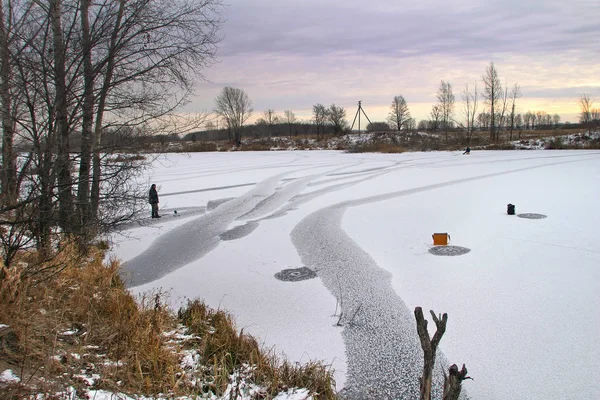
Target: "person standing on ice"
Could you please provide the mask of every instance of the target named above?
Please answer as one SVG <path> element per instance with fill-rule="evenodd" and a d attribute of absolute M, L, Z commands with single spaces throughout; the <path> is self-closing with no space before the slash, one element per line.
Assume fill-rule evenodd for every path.
<path fill-rule="evenodd" d="M 152 184 L 150 189 L 149 192 L 149 202 L 151 206 L 152 210 L 152 214 L 151 217 L 154 218 L 161 218 L 161 217 L 158 213 L 158 208 L 159 200 L 158 195 L 155 184 Z"/>

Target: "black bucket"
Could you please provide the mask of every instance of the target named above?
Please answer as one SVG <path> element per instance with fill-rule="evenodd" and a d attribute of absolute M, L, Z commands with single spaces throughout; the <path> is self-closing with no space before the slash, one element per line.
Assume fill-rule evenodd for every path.
<path fill-rule="evenodd" d="M 508 204 L 507 207 L 507 214 L 510 215 L 515 215 L 515 205 L 511 204 Z"/>

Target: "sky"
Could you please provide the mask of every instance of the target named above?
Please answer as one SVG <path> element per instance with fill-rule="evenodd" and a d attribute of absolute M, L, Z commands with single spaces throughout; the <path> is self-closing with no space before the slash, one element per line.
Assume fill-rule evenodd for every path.
<path fill-rule="evenodd" d="M 221 152 L 160 155 L 144 178 L 158 185 L 162 218 L 151 221 L 149 207 L 145 218 L 113 238 L 112 254 L 125 261 L 122 274 L 137 295 L 162 288 L 176 306 L 187 299 L 202 298 L 209 306 L 232 312 L 238 328 L 256 337 L 263 346 L 294 361 L 323 360 L 334 368 L 337 388 L 375 390 L 375 395 L 349 398 L 417 398 L 402 391 L 416 392 L 422 367 L 413 311 L 416 306 L 448 315 L 447 329 L 440 344 L 436 365 L 464 362 L 474 380 L 463 383 L 472 399 L 500 400 L 585 399 L 600 398 L 600 335 L 600 246 L 597 237 L 600 215 L 596 212 L 600 186 L 589 183 L 598 179 L 600 151 L 507 151 L 431 152 L 392 154 L 354 154 L 331 151 Z M 433 232 L 448 232 L 451 244 L 471 251 L 456 257 L 431 255 Z M 286 271 L 302 275 L 301 266 L 317 272 L 304 280 L 286 281 L 277 278 Z M 543 214 L 544 219 L 530 219 L 507 215 L 507 203 L 515 204 L 517 214 Z M 429 334 L 433 335 L 434 322 L 429 320 Z M 505 379 L 497 379 L 500 369 Z"/>
<path fill-rule="evenodd" d="M 195 96 L 185 108 L 186 112 L 213 111 L 215 98 L 225 85 L 243 89 L 252 100 L 254 111 L 251 123 L 267 109 L 273 109 L 281 116 L 284 110 L 292 110 L 299 119 L 310 119 L 313 104 L 344 106 L 350 124 L 355 116 L 359 100 L 371 121 L 385 121 L 394 96 L 403 95 L 416 122 L 428 117 L 441 81 L 450 82 L 456 99 L 455 119 L 461 120 L 461 95 L 466 85 L 483 90 L 482 76 L 492 61 L 496 65 L 502 83 L 510 87 L 518 83 L 524 96 L 516 103 L 519 112 L 538 111 L 561 115 L 561 121 L 577 122 L 579 109 L 576 102 L 582 93 L 587 93 L 600 104 L 600 2 L 593 0 L 560 1 L 556 0 L 466 0 L 448 1 L 430 0 L 408 1 L 386 0 L 362 1 L 354 0 L 225 0 L 224 19 L 217 56 L 219 62 L 204 71 L 206 82 L 197 83 Z"/>

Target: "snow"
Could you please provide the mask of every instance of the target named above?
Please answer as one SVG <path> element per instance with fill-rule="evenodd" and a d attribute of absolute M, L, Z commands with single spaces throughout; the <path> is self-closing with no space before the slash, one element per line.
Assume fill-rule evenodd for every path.
<path fill-rule="evenodd" d="M 115 238 L 113 254 L 126 261 L 124 272 L 138 294 L 158 288 L 169 291 L 174 308 L 189 298 L 202 298 L 210 306 L 231 311 L 240 327 L 292 361 L 322 360 L 334 369 L 337 388 L 376 385 L 367 370 L 381 368 L 400 374 L 391 361 L 374 350 L 357 357 L 363 346 L 386 346 L 386 334 L 398 334 L 409 361 L 419 351 L 412 311 L 417 306 L 449 315 L 448 327 L 440 345 L 442 362 L 465 364 L 474 380 L 463 384 L 471 399 L 600 398 L 600 309 L 600 245 L 597 241 L 600 152 L 592 150 L 530 151 L 472 151 L 470 156 L 449 152 L 386 154 L 349 154 L 333 151 L 258 152 L 171 154 L 158 158 L 148 182 L 158 184 L 162 220 L 146 220 Z M 429 253 L 434 232 L 450 232 L 451 244 L 471 249 L 467 255 L 440 258 Z M 285 283 L 273 277 L 278 271 L 305 266 L 316 270 L 318 278 Z M 533 220 L 506 215 L 506 204 L 516 204 L 516 213 L 542 213 L 548 218 Z M 337 326 L 340 293 L 345 296 L 346 322 Z M 357 359 L 373 364 L 364 371 L 355 364 Z M 408 376 L 420 373 L 420 360 Z M 392 391 L 408 383 L 391 383 Z M 378 296 L 366 298 L 361 289 Z M 356 321 L 349 321 L 350 312 L 356 312 Z M 357 343 L 356 336 L 365 338 L 364 343 Z M 185 363 L 194 364 L 190 354 Z M 366 329 L 376 322 L 378 329 Z"/>
<path fill-rule="evenodd" d="M 3 371 L 0 375 L 0 383 L 9 383 L 13 382 L 15 383 L 20 382 L 20 378 L 16 375 L 15 375 L 11 369 L 8 369 Z"/>

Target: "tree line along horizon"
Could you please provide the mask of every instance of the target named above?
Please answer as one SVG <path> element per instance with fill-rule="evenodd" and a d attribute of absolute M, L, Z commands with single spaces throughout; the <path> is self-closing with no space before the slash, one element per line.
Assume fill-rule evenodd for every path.
<path fill-rule="evenodd" d="M 559 114 L 549 114 L 544 110 L 536 111 L 518 112 L 517 101 L 523 96 L 518 82 L 509 88 L 507 84 L 502 85 L 496 67 L 492 61 L 482 76 L 483 92 L 478 91 L 477 82 L 471 88 L 467 84 L 461 93 L 462 106 L 457 113 L 456 100 L 451 83 L 442 80 L 436 95 L 437 102 L 433 105 L 428 117 L 418 122 L 411 116 L 408 104 L 402 95 L 394 96 L 386 122 L 368 122 L 367 131 L 406 131 L 423 130 L 448 135 L 450 131 L 460 130 L 466 133 L 468 139 L 476 131 L 487 131 L 491 141 L 498 141 L 501 130 L 509 132 L 511 137 L 514 130 L 552 129 L 561 126 L 561 118 Z M 328 127 L 335 135 L 349 130 L 346 110 L 334 104 L 328 107 L 318 103 L 312 106 L 312 116 L 310 120 L 299 120 L 292 110 L 285 110 L 281 116 L 272 109 L 266 109 L 253 125 L 262 128 L 268 137 L 272 136 L 277 126 L 285 126 L 289 136 L 298 135 L 297 126 L 302 126 L 307 134 L 307 124 L 311 124 L 320 139 Z M 240 142 L 244 126 L 254 112 L 251 99 L 244 90 L 225 86 L 216 98 L 214 111 L 216 117 L 204 125 L 205 131 L 219 130 L 219 121 L 222 129 L 226 129 L 230 140 Z M 580 108 L 579 122 L 583 127 L 600 126 L 600 108 L 593 108 L 594 102 L 588 93 L 583 93 L 577 102 Z"/>

